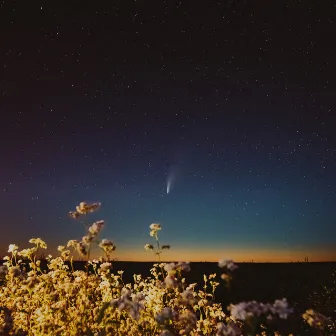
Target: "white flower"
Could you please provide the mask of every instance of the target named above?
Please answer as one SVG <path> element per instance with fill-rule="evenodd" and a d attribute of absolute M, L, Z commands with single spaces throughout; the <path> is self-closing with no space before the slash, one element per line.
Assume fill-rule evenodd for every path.
<path fill-rule="evenodd" d="M 288 315 L 293 311 L 288 306 L 286 299 L 282 300 L 276 300 L 274 304 L 272 305 L 268 303 L 265 304 L 254 301 L 246 302 L 242 302 L 235 305 L 230 306 L 231 315 L 234 320 L 245 320 L 247 317 L 252 316 L 260 317 L 262 315 L 267 316 L 268 319 L 271 319 L 271 314 L 275 315 L 276 313 L 281 319 L 286 319 Z"/>
<path fill-rule="evenodd" d="M 89 245 L 92 241 L 94 237 L 91 235 L 86 235 L 88 236 L 83 236 L 82 238 L 82 242 L 86 244 L 87 245 Z"/>
<path fill-rule="evenodd" d="M 231 315 L 233 319 L 238 320 L 245 320 L 246 318 L 247 313 L 246 310 L 246 306 L 247 306 L 245 302 L 241 302 L 241 303 L 235 305 L 231 305 Z"/>
<path fill-rule="evenodd" d="M 96 203 L 88 204 L 86 202 L 82 202 L 78 205 L 80 206 L 76 206 L 76 210 L 79 215 L 84 215 L 95 211 L 100 208 L 101 204 L 100 203 Z"/>
<path fill-rule="evenodd" d="M 100 266 L 100 270 L 103 272 L 107 272 L 112 266 L 112 264 L 108 262 L 104 262 L 106 263 L 102 263 Z"/>
<path fill-rule="evenodd" d="M 291 308 L 289 308 L 286 298 L 285 298 L 281 300 L 276 300 L 273 305 L 272 310 L 273 313 L 279 315 L 280 318 L 283 319 L 287 319 L 288 315 L 293 312 Z"/>
<path fill-rule="evenodd" d="M 165 278 L 164 282 L 167 288 L 172 288 L 176 287 L 177 283 L 176 279 L 173 276 L 169 275 Z"/>
<path fill-rule="evenodd" d="M 145 250 L 149 251 L 147 250 L 153 250 L 154 249 L 153 245 L 149 244 L 147 244 L 144 246 Z"/>
<path fill-rule="evenodd" d="M 151 230 L 156 231 L 161 230 L 161 225 L 157 223 L 153 223 L 149 226 Z"/>
<path fill-rule="evenodd" d="M 18 252 L 18 255 L 24 257 L 30 257 L 31 255 L 36 253 L 37 249 L 38 248 L 34 247 L 29 249 L 24 249 Z"/>
<path fill-rule="evenodd" d="M 121 311 L 126 310 L 130 314 L 133 319 L 138 320 L 140 316 L 140 312 L 144 307 L 144 306 L 140 301 L 144 300 L 144 295 L 140 294 L 134 296 L 133 301 L 132 299 L 132 292 L 128 289 L 124 287 L 121 291 L 121 296 L 119 299 L 115 299 L 110 302 L 111 306 Z"/>
<path fill-rule="evenodd" d="M 179 322 L 183 324 L 185 327 L 184 326 L 185 332 L 185 334 L 189 334 L 191 330 L 195 327 L 197 322 L 197 318 L 196 314 L 189 310 L 187 310 L 178 316 L 178 318 Z"/>
<path fill-rule="evenodd" d="M 185 289 L 181 294 L 181 298 L 183 303 L 188 304 L 193 304 L 197 301 L 194 295 L 194 292 L 191 290 Z"/>
<path fill-rule="evenodd" d="M 228 270 L 232 271 L 238 268 L 238 266 L 234 264 L 235 263 L 231 260 L 227 260 L 223 259 L 219 261 L 218 264 L 219 267 L 222 268 L 226 267 Z"/>
<path fill-rule="evenodd" d="M 110 252 L 115 250 L 116 248 L 116 247 L 113 243 L 113 242 L 107 239 L 102 239 L 99 245 L 99 247 L 103 249 L 106 252 Z"/>
<path fill-rule="evenodd" d="M 16 253 L 18 249 L 18 246 L 14 244 L 10 244 L 8 249 L 8 253 Z"/>
<path fill-rule="evenodd" d="M 99 220 L 101 221 L 98 221 L 92 224 L 93 225 L 89 228 L 89 232 L 93 235 L 95 236 L 100 232 L 104 225 L 104 221 L 103 220 Z"/>
<path fill-rule="evenodd" d="M 78 240 L 69 240 L 67 244 L 68 249 L 70 247 L 77 248 L 77 246 L 79 242 Z"/>
<path fill-rule="evenodd" d="M 184 271 L 190 271 L 190 269 L 189 262 L 179 262 L 177 265 L 177 267 Z"/>
<path fill-rule="evenodd" d="M 223 322 L 219 322 L 217 325 L 217 331 L 216 336 L 238 336 L 242 335 L 242 332 L 237 325 L 232 322 L 229 322 L 226 326 Z"/>
<path fill-rule="evenodd" d="M 169 273 L 170 273 L 176 269 L 176 264 L 174 263 L 167 263 L 169 264 L 165 264 L 164 267 L 165 271 Z"/>

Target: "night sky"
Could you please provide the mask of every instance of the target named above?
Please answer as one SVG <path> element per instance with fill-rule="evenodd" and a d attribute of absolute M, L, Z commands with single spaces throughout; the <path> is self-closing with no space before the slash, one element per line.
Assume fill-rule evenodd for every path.
<path fill-rule="evenodd" d="M 225 257 L 240 261 L 302 261 L 308 256 L 311 261 L 336 260 L 336 94 L 336 37 L 335 6 L 332 1 L 157 1 L 48 1 L 0 1 L 0 194 L 1 214 L 0 255 L 6 253 L 10 242 L 25 248 L 31 236 L 45 239 L 54 255 L 57 246 L 84 235 L 84 228 L 67 214 L 82 201 L 102 203 L 102 210 L 85 218 L 87 224 L 102 218 L 106 221 L 101 237 L 111 239 L 118 246 L 114 256 L 120 260 L 154 260 L 153 254 L 144 251 L 143 244 L 152 243 L 148 226 L 155 221 L 162 225 L 161 242 L 172 246 L 164 255 L 164 260 L 215 261 Z"/>

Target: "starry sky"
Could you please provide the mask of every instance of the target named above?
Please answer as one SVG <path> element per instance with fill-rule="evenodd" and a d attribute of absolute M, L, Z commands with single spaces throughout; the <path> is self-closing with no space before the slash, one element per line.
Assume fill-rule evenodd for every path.
<path fill-rule="evenodd" d="M 120 260 L 154 260 L 153 254 L 144 251 L 143 244 L 152 243 L 148 226 L 155 221 L 162 225 L 161 242 L 172 246 L 163 256 L 168 260 L 213 261 L 226 257 L 241 261 L 302 261 L 308 256 L 311 261 L 336 260 L 336 209 L 336 140 L 335 129 L 336 47 L 334 6 L 331 1 L 169 1 L 74 1 L 0 1 L 0 147 L 0 194 L 1 214 L 0 254 L 4 255 L 10 242 L 26 248 L 31 237 L 40 237 L 47 241 L 51 252 L 70 239 L 80 239 L 84 234 L 83 225 L 68 217 L 68 212 L 82 201 L 102 203 L 102 210 L 85 218 L 86 223 L 106 219 L 102 237 L 111 239 L 118 246 L 114 256 Z"/>

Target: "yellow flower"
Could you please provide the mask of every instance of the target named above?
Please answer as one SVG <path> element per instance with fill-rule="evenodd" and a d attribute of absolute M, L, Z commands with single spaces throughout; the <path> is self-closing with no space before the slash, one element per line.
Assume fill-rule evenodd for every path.
<path fill-rule="evenodd" d="M 34 244 L 38 247 L 45 249 L 47 248 L 47 246 L 46 242 L 45 242 L 40 238 L 31 238 L 29 241 L 29 243 Z"/>
<path fill-rule="evenodd" d="M 65 246 L 61 245 L 60 246 L 59 245 L 57 249 L 60 253 L 61 252 L 65 249 Z"/>

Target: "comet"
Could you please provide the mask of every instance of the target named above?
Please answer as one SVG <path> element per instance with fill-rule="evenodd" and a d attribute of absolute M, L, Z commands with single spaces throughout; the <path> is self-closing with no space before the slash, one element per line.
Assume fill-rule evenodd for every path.
<path fill-rule="evenodd" d="M 174 166 L 170 166 L 169 169 L 167 176 L 166 183 L 166 193 L 167 195 L 172 192 L 172 191 L 174 188 L 176 181 L 176 180 L 178 176 L 178 167 Z"/>
<path fill-rule="evenodd" d="M 172 182 L 170 178 L 168 178 L 167 181 L 167 187 L 166 192 L 168 195 L 171 190 L 171 188 Z"/>
<path fill-rule="evenodd" d="M 176 172 L 173 171 L 169 172 L 169 173 L 167 177 L 167 181 L 166 194 L 169 194 L 172 190 L 174 185 L 175 177 L 175 173 Z"/>

